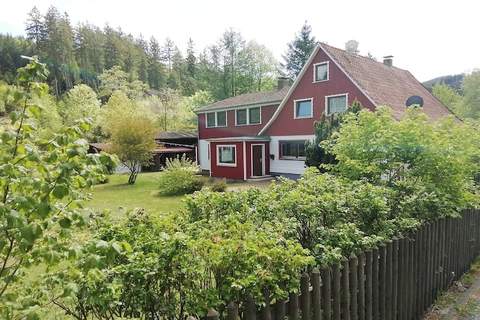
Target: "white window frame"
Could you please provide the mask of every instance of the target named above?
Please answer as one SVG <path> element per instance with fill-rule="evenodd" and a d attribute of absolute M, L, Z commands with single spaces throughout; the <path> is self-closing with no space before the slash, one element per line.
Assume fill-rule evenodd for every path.
<path fill-rule="evenodd" d="M 237 150 L 236 145 L 233 144 L 229 145 L 225 144 L 223 145 L 216 145 L 216 162 L 217 166 L 234 167 L 238 166 L 237 165 Z M 220 160 L 220 154 L 219 150 L 223 147 L 230 147 L 234 148 L 234 163 L 221 163 Z"/>
<path fill-rule="evenodd" d="M 304 161 L 306 160 L 306 156 L 302 157 L 282 156 L 282 144 L 285 143 L 298 143 L 302 141 L 304 142 L 304 146 L 307 141 L 308 140 L 300 139 L 297 139 L 293 140 L 279 140 L 278 143 L 278 151 L 279 155 L 278 159 L 280 160 L 291 161 Z"/>
<path fill-rule="evenodd" d="M 348 93 L 341 93 L 343 94 L 338 94 L 325 96 L 325 109 L 324 111 L 327 116 L 331 115 L 330 111 L 329 113 L 328 99 L 331 98 L 343 96 L 347 97 L 346 98 L 346 111 L 348 108 L 349 104 L 349 100 Z"/>
<path fill-rule="evenodd" d="M 261 125 L 262 123 L 262 106 L 253 106 L 251 107 L 241 108 L 235 109 L 235 126 L 242 126 L 257 125 Z M 259 108 L 260 114 L 260 122 L 258 123 L 250 123 L 250 109 L 256 109 L 254 108 Z M 246 124 L 238 124 L 237 119 L 237 111 L 241 111 L 239 110 L 246 110 Z"/>
<path fill-rule="evenodd" d="M 227 127 L 228 125 L 228 110 L 219 110 L 217 111 L 206 112 L 205 115 L 205 127 L 208 128 L 220 128 Z M 218 113 L 220 112 L 225 112 L 225 125 L 219 126 L 218 125 Z M 210 114 L 213 113 L 215 114 L 215 125 L 213 126 L 209 126 L 208 123 L 208 114 Z"/>
<path fill-rule="evenodd" d="M 313 118 L 313 104 L 314 100 L 312 96 L 311 98 L 299 99 L 294 100 L 293 103 L 294 115 L 294 119 L 306 119 Z M 310 116 L 297 116 L 297 110 L 296 108 L 297 102 L 302 102 L 305 101 L 311 101 L 311 112 Z"/>
<path fill-rule="evenodd" d="M 324 82 L 329 80 L 329 61 L 321 61 L 323 62 L 315 63 L 313 66 L 313 83 L 317 83 Z M 327 78 L 324 80 L 317 80 L 317 65 L 326 65 L 327 67 Z"/>
<path fill-rule="evenodd" d="M 259 177 L 265 176 L 266 172 L 265 171 L 265 160 L 266 162 L 265 155 L 265 144 L 251 144 L 251 148 L 250 152 L 251 158 L 251 177 L 257 177 L 259 176 L 254 176 L 253 171 L 254 173 L 253 162 L 253 147 L 256 146 L 262 146 L 262 175 Z"/>

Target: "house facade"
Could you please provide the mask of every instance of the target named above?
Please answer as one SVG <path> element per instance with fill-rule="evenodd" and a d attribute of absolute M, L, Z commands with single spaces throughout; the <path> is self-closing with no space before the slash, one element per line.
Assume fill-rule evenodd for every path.
<path fill-rule="evenodd" d="M 198 160 L 201 168 L 212 176 L 243 180 L 266 177 L 273 175 L 296 176 L 301 175 L 305 169 L 305 142 L 314 139 L 314 124 L 324 115 L 344 112 L 356 100 L 365 108 L 372 110 L 383 105 L 391 107 L 396 118 L 400 118 L 407 108 L 406 102 L 409 97 L 419 96 L 423 102 L 422 110 L 432 119 L 437 119 L 452 113 L 443 105 L 407 71 L 392 66 L 392 57 L 386 57 L 383 63 L 321 43 L 315 49 L 292 85 L 286 78 L 279 78 L 277 90 L 241 95 L 216 102 L 198 110 Z"/>

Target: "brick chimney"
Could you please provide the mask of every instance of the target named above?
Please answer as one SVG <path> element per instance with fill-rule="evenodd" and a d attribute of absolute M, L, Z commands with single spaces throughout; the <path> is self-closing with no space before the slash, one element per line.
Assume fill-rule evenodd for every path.
<path fill-rule="evenodd" d="M 383 57 L 383 61 L 384 65 L 391 67 L 393 66 L 393 57 L 392 55 L 388 55 Z"/>
<path fill-rule="evenodd" d="M 281 76 L 277 78 L 277 90 L 280 90 L 291 85 L 291 80 L 287 77 Z"/>

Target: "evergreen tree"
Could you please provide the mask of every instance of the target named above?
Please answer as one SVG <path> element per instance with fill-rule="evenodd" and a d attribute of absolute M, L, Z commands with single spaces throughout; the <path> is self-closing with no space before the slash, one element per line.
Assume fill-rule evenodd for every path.
<path fill-rule="evenodd" d="M 196 71 L 196 59 L 193 40 L 190 38 L 187 45 L 187 54 L 186 61 L 188 74 L 193 78 L 195 77 Z"/>
<path fill-rule="evenodd" d="M 42 45 L 45 40 L 46 36 L 46 32 L 44 23 L 43 18 L 40 12 L 36 6 L 28 14 L 28 16 L 25 30 L 27 35 L 27 39 L 31 40 L 35 46 L 35 50 L 39 53 L 38 51 L 40 50 Z"/>
<path fill-rule="evenodd" d="M 311 35 L 312 29 L 310 25 L 306 21 L 301 29 L 300 33 L 296 35 L 294 40 L 288 44 L 288 49 L 286 53 L 283 57 L 285 61 L 283 65 L 286 72 L 290 77 L 294 78 L 298 75 L 314 49 L 317 44 L 315 37 Z"/>
<path fill-rule="evenodd" d="M 169 38 L 167 38 L 164 45 L 161 50 L 160 58 L 167 67 L 169 72 L 172 70 L 173 64 L 173 58 L 178 48 L 176 48 L 175 43 Z"/>
<path fill-rule="evenodd" d="M 224 83 L 225 93 L 229 96 L 233 96 L 237 95 L 237 85 L 236 81 L 238 65 L 238 58 L 239 54 L 244 47 L 245 42 L 241 34 L 231 29 L 224 32 L 221 42 L 223 51 L 224 75 Z"/>

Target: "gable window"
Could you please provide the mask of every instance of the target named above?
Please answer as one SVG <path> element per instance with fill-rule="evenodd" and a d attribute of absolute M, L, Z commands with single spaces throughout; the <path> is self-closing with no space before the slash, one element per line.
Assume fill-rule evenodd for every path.
<path fill-rule="evenodd" d="M 220 127 L 226 127 L 227 125 L 227 116 L 226 111 L 220 111 L 216 112 L 212 112 L 206 113 L 206 126 L 207 128 Z"/>
<path fill-rule="evenodd" d="M 261 122 L 261 107 L 253 107 L 249 108 L 241 109 L 236 110 L 236 125 L 238 126 L 245 125 L 249 125 L 260 124 Z"/>
<path fill-rule="evenodd" d="M 281 141 L 279 142 L 280 146 L 280 157 L 278 158 L 285 160 L 304 160 L 306 159 L 305 148 L 305 140 L 297 140 L 295 141 Z"/>
<path fill-rule="evenodd" d="M 294 114 L 294 118 L 296 119 L 307 118 L 311 118 L 313 115 L 313 98 L 309 98 L 311 99 L 295 100 L 294 103 L 294 108 L 295 106 Z"/>
<path fill-rule="evenodd" d="M 236 166 L 236 146 L 234 145 L 217 145 L 217 165 L 220 166 L 232 166 L 232 167 Z"/>
<path fill-rule="evenodd" d="M 261 121 L 260 116 L 260 107 L 257 107 L 248 109 L 249 111 L 249 124 L 260 124 Z"/>
<path fill-rule="evenodd" d="M 326 98 L 326 110 L 328 115 L 334 114 L 337 113 L 341 113 L 347 110 L 347 102 L 348 98 L 347 94 L 340 94 L 342 95 L 328 96 Z"/>
<path fill-rule="evenodd" d="M 328 62 L 323 62 L 315 64 L 314 65 L 314 82 L 320 82 L 329 80 L 329 62 L 327 61 Z"/>

